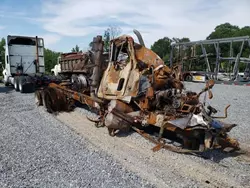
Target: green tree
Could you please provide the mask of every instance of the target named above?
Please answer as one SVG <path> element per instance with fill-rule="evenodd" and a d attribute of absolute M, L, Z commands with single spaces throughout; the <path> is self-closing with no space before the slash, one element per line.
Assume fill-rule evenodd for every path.
<path fill-rule="evenodd" d="M 5 61 L 5 45 L 6 43 L 5 38 L 2 38 L 0 42 L 0 62 L 2 62 L 2 64 L 1 66 L 0 64 L 0 75 L 2 75 L 2 70 L 3 72 L 2 67 L 3 64 L 4 67 Z"/>
<path fill-rule="evenodd" d="M 5 63 L 4 62 L 5 57 L 4 59 L 5 56 L 5 47 L 6 43 L 5 38 L 2 38 L 0 42 L 0 62 L 1 62 Z"/>
<path fill-rule="evenodd" d="M 186 37 L 180 38 L 175 38 L 175 37 L 171 40 L 177 43 L 182 42 L 190 42 L 190 39 Z"/>
<path fill-rule="evenodd" d="M 108 29 L 104 31 L 104 38 L 103 36 L 104 44 L 104 51 L 107 52 L 109 51 L 110 43 L 110 33 Z"/>
<path fill-rule="evenodd" d="M 250 26 L 246 26 L 242 28 L 236 33 L 235 32 L 235 36 L 250 36 Z M 249 44 L 245 43 L 244 49 L 242 53 L 242 56 L 245 57 L 249 57 L 250 55 L 250 49 Z"/>
<path fill-rule="evenodd" d="M 172 40 L 170 38 L 166 37 L 165 37 L 163 38 L 162 38 L 158 40 L 155 42 L 154 43 L 151 47 L 151 51 L 152 50 L 157 54 L 163 59 L 165 56 L 169 56 L 170 52 L 170 47 Z"/>
<path fill-rule="evenodd" d="M 120 27 L 116 26 L 109 26 L 104 32 L 103 36 L 104 46 L 104 52 L 108 52 L 110 47 L 110 40 L 111 40 L 117 37 L 122 33 L 122 29 Z M 89 47 L 92 48 L 93 43 L 92 41 L 89 43 Z"/>
<path fill-rule="evenodd" d="M 246 36 L 250 36 L 250 26 L 246 26 L 241 28 L 235 25 L 231 25 L 230 23 L 223 23 L 225 24 L 221 24 L 215 27 L 214 31 L 206 38 L 209 39 L 213 39 L 226 38 L 235 37 Z M 220 48 L 221 56 L 229 56 L 230 50 L 230 44 L 220 44 Z M 250 53 L 250 51 L 249 47 L 247 43 L 246 42 L 241 56 L 245 57 L 249 57 Z M 238 54 L 240 49 L 241 43 L 234 43 L 233 46 L 233 54 L 235 57 L 237 53 Z M 239 67 L 240 71 L 243 71 L 244 70 L 246 65 L 244 63 L 240 63 Z M 225 67 L 229 67 L 228 62 L 224 62 L 223 65 Z"/>
<path fill-rule="evenodd" d="M 250 34 L 250 26 L 246 26 L 242 28 L 234 34 L 236 35 L 234 36 L 249 36 Z"/>
<path fill-rule="evenodd" d="M 235 25 L 231 25 L 230 23 L 223 23 L 225 24 L 221 24 L 215 27 L 214 31 L 206 38 L 209 39 L 213 39 L 226 38 L 235 37 L 246 36 L 250 36 L 250 26 L 246 26 L 242 28 L 239 28 L 239 27 Z M 225 45 L 220 45 L 221 49 L 221 53 L 224 55 L 229 55 L 229 44 L 227 45 L 223 44 Z M 241 44 L 237 43 L 239 44 L 234 44 L 233 49 L 234 54 L 237 54 L 239 50 L 239 48 Z M 243 52 L 243 54 L 247 54 L 245 53 Z"/>
<path fill-rule="evenodd" d="M 105 32 L 107 36 L 107 40 L 108 39 L 112 40 L 117 37 L 122 33 L 122 29 L 120 27 L 116 26 L 114 26 L 110 25 L 107 29 L 106 31 L 105 29 L 104 36 L 105 38 Z"/>
<path fill-rule="evenodd" d="M 77 45 L 73 48 L 72 48 L 71 52 L 82 52 L 82 49 L 81 51 L 78 45 Z"/>
<path fill-rule="evenodd" d="M 103 38 L 104 42 L 104 52 L 108 52 L 110 47 L 110 40 L 112 40 L 120 35 L 122 31 L 120 27 L 116 26 L 109 26 L 104 32 Z"/>
<path fill-rule="evenodd" d="M 215 27 L 214 31 L 212 31 L 210 35 L 206 38 L 207 40 L 212 39 L 228 38 L 237 36 L 237 34 L 236 33 L 240 31 L 240 29 L 239 27 L 235 25 L 231 25 L 230 23 L 223 23 L 225 24 L 221 24 Z M 229 56 L 230 46 L 229 44 L 221 44 L 220 47 L 221 56 Z M 209 49 L 211 49 L 208 51 L 214 50 L 214 47 L 210 47 Z M 234 50 L 237 50 L 235 49 L 239 46 L 234 46 Z"/>
<path fill-rule="evenodd" d="M 46 72 L 50 72 L 52 68 L 55 68 L 53 67 L 57 64 L 57 60 L 60 54 L 60 52 L 56 52 L 46 48 L 44 50 L 45 66 L 45 70 Z"/>
<path fill-rule="evenodd" d="M 191 47 L 182 45 L 180 46 L 179 47 L 174 49 L 176 50 L 172 53 L 175 53 L 173 54 L 175 58 L 175 61 L 178 62 L 185 57 L 187 57 L 191 55 Z M 176 42 L 174 43 L 190 42 L 190 39 L 186 37 L 180 38 L 174 38 L 176 37 L 172 38 L 172 41 Z M 179 52 L 178 48 L 181 50 L 179 51 L 184 53 L 179 53 Z"/>
<path fill-rule="evenodd" d="M 165 37 L 160 39 L 155 42 L 154 43 L 151 47 L 151 51 L 152 50 L 160 56 L 166 64 L 169 63 L 171 47 L 171 43 L 174 42 L 178 43 L 181 42 L 189 42 L 190 40 L 190 39 L 185 37 L 181 38 L 173 38 L 171 39 L 167 37 Z"/>
<path fill-rule="evenodd" d="M 239 27 L 235 25 L 231 25 L 230 23 L 223 23 L 225 24 L 221 24 L 215 27 L 214 31 L 205 39 L 214 39 L 223 38 L 234 37 L 238 34 L 235 34 L 240 31 L 240 28 Z"/>

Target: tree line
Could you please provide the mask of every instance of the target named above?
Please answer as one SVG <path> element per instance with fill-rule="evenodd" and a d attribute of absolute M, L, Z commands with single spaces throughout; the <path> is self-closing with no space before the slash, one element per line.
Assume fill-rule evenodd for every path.
<path fill-rule="evenodd" d="M 230 23 L 225 23 L 217 26 L 215 28 L 206 38 L 207 39 L 212 39 L 225 38 L 242 36 L 246 36 L 246 35 L 250 36 L 250 26 L 246 26 L 241 28 L 240 27 L 235 25 L 231 25 Z M 170 50 L 171 52 L 170 46 L 172 42 L 188 42 L 191 40 L 190 39 L 186 37 L 178 38 L 170 38 L 166 36 L 154 42 L 154 43 L 150 48 L 156 53 L 167 63 L 170 57 Z M 109 49 L 109 41 L 118 36 L 122 33 L 122 30 L 118 27 L 110 26 L 104 31 L 103 35 L 104 45 L 104 51 L 108 51 Z M 57 62 L 57 59 L 61 52 L 57 52 L 46 48 L 44 49 L 45 63 L 45 68 L 46 72 L 50 72 L 50 70 L 54 67 Z M 4 56 L 5 51 L 4 48 L 5 44 L 5 40 L 3 37 L 0 42 L 0 63 L 1 61 L 4 65 L 5 54 Z M 72 48 L 71 52 L 83 52 L 77 44 L 76 46 Z M 247 50 L 243 51 L 243 56 L 246 56 L 250 54 L 250 49 L 245 49 Z M 228 47 L 224 46 L 221 47 L 221 52 L 223 53 L 228 51 Z M 92 46 L 92 42 L 90 42 L 89 45 L 90 49 Z M 2 69 L 1 71 L 0 75 L 2 73 Z"/>
<path fill-rule="evenodd" d="M 241 28 L 239 26 L 233 25 L 229 23 L 225 23 L 217 26 L 215 28 L 204 40 L 227 38 L 245 36 L 250 36 L 250 26 L 246 26 Z M 170 46 L 172 42 L 189 42 L 190 40 L 191 39 L 185 37 L 181 38 L 174 38 L 164 37 L 154 42 L 154 43 L 151 47 L 151 49 L 161 57 L 167 65 L 169 62 L 170 56 L 171 46 Z M 221 44 L 220 47 L 220 52 L 221 56 L 228 57 L 229 57 L 230 45 L 226 44 Z M 250 56 L 250 49 L 249 44 L 244 44 L 248 45 L 248 49 L 246 45 L 243 49 L 242 56 L 242 57 L 246 57 L 249 58 Z M 233 44 L 233 52 L 234 56 L 236 56 L 235 54 L 239 53 L 239 51 L 241 44 L 237 43 Z M 221 62 L 222 69 L 226 69 L 230 66 L 228 61 L 226 62 Z M 239 66 L 240 71 L 244 71 L 245 67 L 246 67 L 244 63 L 240 63 Z M 215 50 L 213 46 L 210 46 L 207 48 L 209 52 L 214 53 L 215 53 Z M 201 49 L 199 46 L 197 49 L 197 53 L 201 54 Z M 197 66 L 201 67 L 204 67 L 202 63 Z M 215 63 L 215 57 L 214 59 L 212 58 Z"/>

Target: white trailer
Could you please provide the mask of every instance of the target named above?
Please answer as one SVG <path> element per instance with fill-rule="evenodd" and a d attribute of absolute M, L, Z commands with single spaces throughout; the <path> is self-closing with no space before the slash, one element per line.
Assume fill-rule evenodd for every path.
<path fill-rule="evenodd" d="M 3 71 L 3 81 L 6 86 L 10 85 L 14 85 L 16 91 L 24 92 L 34 86 L 39 78 L 41 78 L 41 74 L 45 73 L 44 52 L 44 43 L 43 38 L 34 37 L 20 36 L 14 36 L 8 35 L 6 40 L 5 55 L 5 68 Z"/>

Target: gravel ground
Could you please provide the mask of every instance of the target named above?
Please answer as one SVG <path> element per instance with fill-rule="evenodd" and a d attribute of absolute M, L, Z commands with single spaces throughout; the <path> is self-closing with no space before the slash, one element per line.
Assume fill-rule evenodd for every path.
<path fill-rule="evenodd" d="M 231 105 L 229 109 L 228 110 L 228 118 L 224 121 L 235 123 L 239 125 L 233 129 L 230 134 L 231 135 L 236 138 L 241 142 L 249 145 L 250 144 L 250 140 L 249 136 L 250 132 L 250 126 L 249 122 L 250 118 L 249 119 L 250 113 L 250 87 L 248 86 L 237 86 L 216 84 L 213 88 L 212 91 L 214 96 L 211 100 L 207 99 L 206 98 L 206 102 L 214 107 L 218 110 L 218 115 L 220 115 L 224 116 L 224 108 L 229 104 Z M 185 86 L 187 89 L 199 92 L 203 88 L 205 84 L 195 83 L 191 83 L 185 82 Z M 204 101 L 204 95 L 202 95 L 200 99 Z"/>
<path fill-rule="evenodd" d="M 51 115 L 43 112 L 41 108 L 36 108 L 34 104 L 34 99 L 33 94 L 22 94 L 11 91 L 7 91 L 1 84 L 0 89 L 0 144 L 0 187 L 152 187 L 154 186 L 133 173 L 127 170 L 110 156 L 94 147 L 85 147 L 91 145 L 87 140 L 81 137 Z"/>
<path fill-rule="evenodd" d="M 200 187 L 250 187 L 250 162 L 239 156 L 234 156 L 216 151 L 207 153 L 208 160 L 200 157 L 179 154 L 164 150 L 153 153 L 150 149 L 154 146 L 137 134 L 131 134 L 126 137 L 109 137 L 106 128 L 97 129 L 88 122 L 83 122 L 80 115 L 86 114 L 86 110 L 77 108 L 72 115 L 64 114 L 56 118 L 46 113 L 40 108 L 35 108 L 33 94 L 21 94 L 12 92 L 5 94 L 0 86 L 0 126 L 1 130 L 0 134 L 0 187 L 82 187 Z M 214 98 L 206 101 L 220 110 L 219 114 L 223 114 L 225 105 L 230 104 L 227 121 L 240 124 L 231 131 L 232 136 L 239 139 L 240 143 L 247 146 L 250 142 L 250 129 L 247 121 L 250 109 L 250 102 L 248 98 L 250 91 L 250 87 L 238 86 L 215 85 L 213 89 Z M 186 88 L 196 91 L 200 90 L 205 84 L 185 83 Z"/>
<path fill-rule="evenodd" d="M 249 156 L 239 155 L 240 156 L 235 156 L 217 151 L 206 152 L 204 155 L 207 159 L 195 156 L 179 154 L 164 150 L 161 150 L 153 155 L 150 149 L 154 146 L 137 134 L 130 134 L 128 138 L 122 137 L 124 143 L 130 142 L 138 148 L 142 148 L 148 151 L 148 153 L 144 153 L 141 149 L 136 150 L 136 157 L 140 158 L 144 157 L 144 162 L 149 169 L 148 174 L 153 173 L 158 174 L 158 178 L 157 181 L 162 181 L 171 187 L 204 187 L 206 186 L 205 182 L 210 182 L 211 187 L 250 187 L 250 163 Z M 227 104 L 232 104 L 228 111 L 228 118 L 224 121 L 235 123 L 240 126 L 233 128 L 230 134 L 233 137 L 238 139 L 243 149 L 249 149 L 250 137 L 249 139 L 250 129 L 248 123 L 250 107 L 250 101 L 248 97 L 250 93 L 250 87 L 221 85 L 215 85 L 213 89 L 214 98 L 212 100 L 206 99 L 206 102 L 218 109 L 218 115 L 224 115 L 224 108 Z M 185 87 L 188 89 L 199 92 L 204 86 L 204 84 L 194 83 L 185 83 Z M 117 150 L 117 157 L 118 159 L 123 155 L 132 161 L 136 158 L 130 157 L 134 154 L 130 150 L 127 155 Z M 141 163 L 140 171 L 141 169 L 141 174 L 145 173 L 145 165 Z M 83 115 L 87 113 L 85 109 L 76 109 Z M 106 152 L 114 153 L 114 150 L 110 151 L 109 147 Z M 103 135 L 104 131 L 100 131 L 99 136 Z M 204 95 L 202 95 L 200 99 L 204 100 Z M 84 134 L 86 138 L 88 135 Z M 110 142 L 107 139 L 106 142 Z M 112 140 L 111 142 L 108 144 L 112 144 Z"/>

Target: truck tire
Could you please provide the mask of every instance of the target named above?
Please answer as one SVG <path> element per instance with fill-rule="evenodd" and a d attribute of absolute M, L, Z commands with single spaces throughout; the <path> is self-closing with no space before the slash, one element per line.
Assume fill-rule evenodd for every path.
<path fill-rule="evenodd" d="M 4 81 L 4 86 L 7 87 L 9 86 L 9 83 Z"/>
<path fill-rule="evenodd" d="M 31 77 L 27 76 L 26 75 L 25 80 L 27 83 L 28 83 L 25 88 L 26 88 L 26 92 L 34 92 L 35 90 L 35 85 Z"/>
<path fill-rule="evenodd" d="M 34 85 L 30 77 L 28 76 L 20 76 L 19 79 L 19 89 L 21 93 L 29 93 L 34 91 Z"/>
<path fill-rule="evenodd" d="M 20 77 L 16 76 L 14 78 L 14 87 L 15 91 L 19 91 L 19 78 Z"/>
<path fill-rule="evenodd" d="M 24 88 L 25 82 L 25 78 L 22 76 L 19 77 L 19 82 L 18 82 L 20 93 L 24 93 L 25 91 L 25 86 Z"/>

